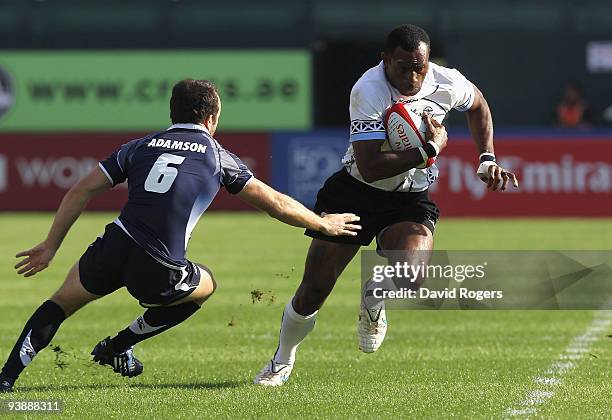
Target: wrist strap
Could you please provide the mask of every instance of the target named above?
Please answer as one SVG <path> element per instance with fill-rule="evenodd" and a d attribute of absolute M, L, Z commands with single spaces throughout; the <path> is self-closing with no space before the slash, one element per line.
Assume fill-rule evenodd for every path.
<path fill-rule="evenodd" d="M 496 158 L 494 154 L 489 152 L 484 152 L 479 155 L 479 159 L 480 163 L 486 162 L 489 161 L 496 162 Z"/>
<path fill-rule="evenodd" d="M 426 162 L 429 158 L 428 154 L 427 153 L 424 149 L 423 147 L 419 147 L 418 149 L 421 154 L 422 158 L 423 158 L 423 162 Z"/>
<path fill-rule="evenodd" d="M 439 152 L 439 146 L 432 141 L 428 141 L 423 147 L 423 149 L 427 155 L 428 158 L 436 157 Z"/>

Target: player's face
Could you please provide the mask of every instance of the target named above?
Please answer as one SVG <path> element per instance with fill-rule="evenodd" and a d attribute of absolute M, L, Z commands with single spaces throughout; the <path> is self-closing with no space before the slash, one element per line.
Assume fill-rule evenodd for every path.
<path fill-rule="evenodd" d="M 392 85 L 403 95 L 408 96 L 416 95 L 420 91 L 423 81 L 428 70 L 429 52 L 429 48 L 425 43 L 421 43 L 419 47 L 413 51 L 407 51 L 398 46 L 390 55 L 383 52 L 383 59 L 387 76 Z"/>

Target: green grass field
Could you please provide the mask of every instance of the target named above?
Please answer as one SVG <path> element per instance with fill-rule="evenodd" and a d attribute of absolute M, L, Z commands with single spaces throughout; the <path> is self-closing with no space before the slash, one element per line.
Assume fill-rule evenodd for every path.
<path fill-rule="evenodd" d="M 204 214 L 190 244 L 189 258 L 212 267 L 220 287 L 202 310 L 184 324 L 137 346 L 136 353 L 145 365 L 144 374 L 128 381 L 89 361 L 89 353 L 97 341 L 120 330 L 144 310 L 123 290 L 91 304 L 66 321 L 51 344 L 62 352 L 45 349 L 26 370 L 15 387 L 20 391 L 0 399 L 59 399 L 64 401 L 63 417 L 86 418 L 300 417 L 305 418 L 349 417 L 456 418 L 504 418 L 507 409 L 523 402 L 530 391 L 541 390 L 555 393 L 537 408 L 537 416 L 544 418 L 612 418 L 612 339 L 607 337 L 612 331 L 599 332 L 588 353 L 555 385 L 538 385 L 534 382 L 568 346 L 572 338 L 583 333 L 593 320 L 594 311 L 390 311 L 388 339 L 377 353 L 368 355 L 358 352 L 355 328 L 359 304 L 359 262 L 357 258 L 346 270 L 318 318 L 316 328 L 301 347 L 292 379 L 282 388 L 268 389 L 251 386 L 251 380 L 275 350 L 281 310 L 300 281 L 308 240 L 299 229 L 290 228 L 259 214 Z M 14 274 L 15 253 L 36 244 L 46 234 L 52 214 L 0 214 L 0 356 L 4 360 L 25 322 L 35 308 L 57 288 L 72 263 L 115 216 L 110 214 L 86 214 L 78 221 L 49 269 L 28 280 Z M 612 250 L 612 220 L 442 220 L 437 228 L 436 249 L 585 249 Z M 252 290 L 264 291 L 260 301 L 252 302 Z"/>

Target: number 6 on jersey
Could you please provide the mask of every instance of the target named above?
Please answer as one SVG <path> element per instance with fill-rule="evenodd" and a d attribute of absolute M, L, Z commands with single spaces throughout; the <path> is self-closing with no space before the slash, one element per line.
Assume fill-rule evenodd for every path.
<path fill-rule="evenodd" d="M 144 186 L 146 191 L 158 193 L 166 193 L 171 187 L 178 174 L 178 169 L 168 165 L 172 164 L 179 165 L 185 160 L 185 157 L 164 153 L 157 159 L 147 177 Z"/>

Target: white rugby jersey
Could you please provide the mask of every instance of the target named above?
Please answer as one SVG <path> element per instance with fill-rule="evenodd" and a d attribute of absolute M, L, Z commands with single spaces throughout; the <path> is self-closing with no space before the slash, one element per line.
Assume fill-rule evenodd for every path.
<path fill-rule="evenodd" d="M 473 85 L 458 71 L 429 62 L 429 67 L 420 91 L 416 95 L 409 97 L 403 95 L 391 85 L 385 74 L 383 61 L 379 65 L 366 71 L 353 87 L 351 92 L 349 109 L 351 122 L 350 133 L 350 144 L 342 162 L 350 174 L 359 180 L 365 182 L 358 169 L 355 161 L 352 142 L 367 140 L 384 140 L 386 136 L 383 120 L 386 109 L 400 100 L 409 103 L 410 109 L 417 114 L 428 113 L 440 123 L 451 109 L 466 111 L 472 106 L 475 94 Z M 424 191 L 434 182 L 438 175 L 438 168 L 434 165 L 425 169 L 413 168 L 396 176 L 368 183 L 372 186 L 383 190 L 413 192 Z"/>

